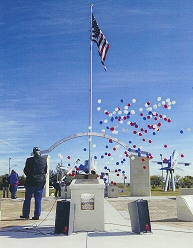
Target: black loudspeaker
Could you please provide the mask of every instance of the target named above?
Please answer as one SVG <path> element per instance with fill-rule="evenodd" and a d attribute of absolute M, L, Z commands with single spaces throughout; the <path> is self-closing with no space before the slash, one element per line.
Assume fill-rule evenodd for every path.
<path fill-rule="evenodd" d="M 56 211 L 55 225 L 55 229 L 54 233 L 57 234 L 61 234 L 68 235 L 72 234 L 73 230 L 74 219 L 75 213 L 75 204 L 69 201 L 59 201 L 57 202 Z"/>
<path fill-rule="evenodd" d="M 143 233 L 147 233 L 151 232 L 151 228 L 149 212 L 148 204 L 147 200 L 138 200 L 128 204 L 129 213 L 130 215 L 132 232 L 134 232 L 138 234 Z"/>

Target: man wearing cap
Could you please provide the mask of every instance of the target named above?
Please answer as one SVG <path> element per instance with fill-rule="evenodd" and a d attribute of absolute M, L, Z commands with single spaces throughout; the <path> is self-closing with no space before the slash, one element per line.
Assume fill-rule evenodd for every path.
<path fill-rule="evenodd" d="M 26 163 L 24 169 L 24 174 L 26 175 L 25 188 L 26 189 L 25 194 L 25 198 L 23 206 L 23 214 L 19 217 L 22 218 L 28 219 L 30 215 L 30 211 L 31 201 L 32 196 L 34 193 L 35 202 L 35 206 L 34 215 L 31 220 L 39 220 L 40 214 L 41 216 L 42 204 L 42 198 L 44 187 L 46 180 L 47 167 L 47 163 L 46 159 L 41 156 L 40 153 L 40 148 L 38 147 L 34 147 L 33 150 L 33 155 L 35 156 L 27 158 Z"/>

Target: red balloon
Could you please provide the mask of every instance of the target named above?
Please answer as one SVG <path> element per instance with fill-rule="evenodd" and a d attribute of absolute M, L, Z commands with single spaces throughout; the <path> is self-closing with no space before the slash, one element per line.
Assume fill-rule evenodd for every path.
<path fill-rule="evenodd" d="M 182 159 L 184 156 L 184 154 L 181 154 Z"/>
<path fill-rule="evenodd" d="M 152 140 L 149 140 L 149 143 L 152 143 Z"/>
<path fill-rule="evenodd" d="M 146 138 L 141 139 L 144 141 L 146 141 Z"/>
<path fill-rule="evenodd" d="M 114 147 L 113 150 L 116 151 L 116 147 Z"/>
<path fill-rule="evenodd" d="M 144 169 L 148 168 L 144 165 L 143 168 Z"/>
<path fill-rule="evenodd" d="M 111 139 L 109 139 L 109 142 L 112 143 L 114 141 Z"/>
<path fill-rule="evenodd" d="M 66 157 L 69 159 L 70 159 L 70 156 Z"/>
<path fill-rule="evenodd" d="M 150 105 L 150 102 L 148 100 L 147 105 Z"/>
<path fill-rule="evenodd" d="M 167 148 L 169 146 L 166 144 L 165 143 L 164 148 Z"/>
<path fill-rule="evenodd" d="M 142 158 L 142 162 L 145 162 L 145 160 L 146 159 Z"/>

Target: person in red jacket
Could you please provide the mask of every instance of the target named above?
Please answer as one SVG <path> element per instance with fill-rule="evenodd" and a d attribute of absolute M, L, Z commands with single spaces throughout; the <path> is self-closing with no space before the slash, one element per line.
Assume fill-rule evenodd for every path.
<path fill-rule="evenodd" d="M 31 199 L 33 194 L 35 199 L 35 204 L 34 215 L 31 220 L 39 220 L 40 214 L 41 216 L 42 204 L 42 198 L 44 187 L 46 181 L 47 167 L 47 160 L 40 155 L 40 148 L 38 147 L 34 147 L 33 150 L 33 155 L 35 156 L 27 158 L 26 163 L 24 169 L 24 173 L 26 176 L 25 187 L 26 191 L 25 194 L 25 198 L 23 206 L 23 214 L 19 217 L 21 218 L 28 219 L 30 215 Z"/>

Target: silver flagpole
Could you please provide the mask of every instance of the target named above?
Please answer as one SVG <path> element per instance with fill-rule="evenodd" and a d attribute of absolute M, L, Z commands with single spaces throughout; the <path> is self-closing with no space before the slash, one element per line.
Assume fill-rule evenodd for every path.
<path fill-rule="evenodd" d="M 91 19 L 90 36 L 90 122 L 89 131 L 92 132 L 92 124 L 93 126 L 92 121 L 92 44 L 93 46 L 92 39 L 92 10 L 93 4 L 90 5 L 91 9 Z M 92 136 L 89 136 L 89 173 L 91 173 L 92 161 Z"/>

